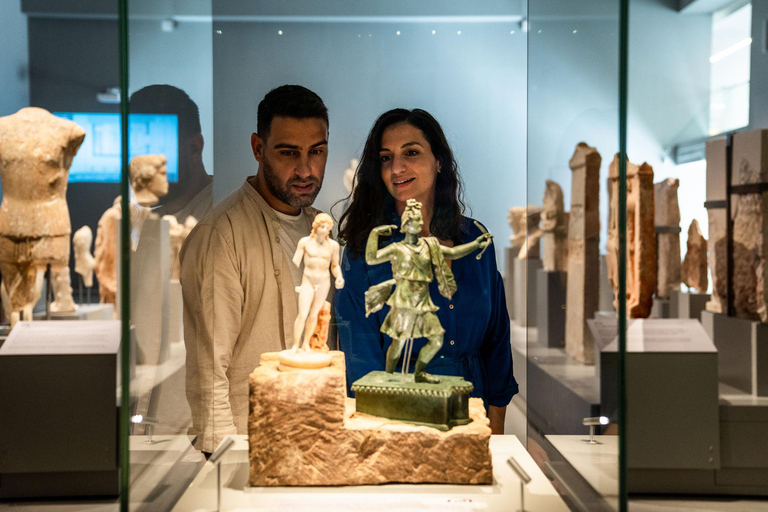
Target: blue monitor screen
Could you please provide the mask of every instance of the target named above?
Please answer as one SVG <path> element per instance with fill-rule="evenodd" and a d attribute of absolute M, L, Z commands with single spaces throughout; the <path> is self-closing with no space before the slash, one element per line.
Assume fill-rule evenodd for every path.
<path fill-rule="evenodd" d="M 58 116 L 73 121 L 85 130 L 86 137 L 74 159 L 69 172 L 69 182 L 120 182 L 121 157 L 120 114 L 98 113 L 54 112 Z M 178 182 L 178 120 L 175 114 L 129 114 L 129 158 L 145 154 L 163 154 L 167 159 L 168 182 Z"/>

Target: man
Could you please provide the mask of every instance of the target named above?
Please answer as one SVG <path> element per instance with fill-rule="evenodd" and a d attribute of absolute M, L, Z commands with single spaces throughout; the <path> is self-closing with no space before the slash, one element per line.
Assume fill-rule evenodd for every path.
<path fill-rule="evenodd" d="M 252 150 L 259 167 L 258 172 L 214 208 L 192 231 L 181 249 L 181 280 L 184 305 L 184 328 L 187 353 L 187 398 L 192 411 L 193 425 L 189 432 L 197 436 L 196 447 L 209 454 L 226 435 L 247 433 L 248 395 L 248 376 L 258 364 L 261 353 L 286 349 L 286 340 L 293 340 L 293 326 L 297 313 L 296 287 L 301 285 L 302 271 L 291 263 L 299 240 L 310 233 L 313 220 L 318 211 L 310 207 L 322 186 L 327 156 L 328 119 L 326 106 L 316 94 L 301 86 L 285 85 L 270 91 L 258 105 L 257 132 L 251 135 Z"/>

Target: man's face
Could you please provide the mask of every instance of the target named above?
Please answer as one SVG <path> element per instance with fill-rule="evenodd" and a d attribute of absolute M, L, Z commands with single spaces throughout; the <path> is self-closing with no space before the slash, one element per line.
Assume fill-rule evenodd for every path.
<path fill-rule="evenodd" d="M 299 119 L 284 117 L 275 117 L 271 123 L 268 136 L 264 140 L 257 134 L 252 135 L 252 146 L 255 158 L 259 163 L 259 174 L 264 181 L 268 193 L 273 198 L 265 198 L 271 206 L 279 211 L 281 204 L 287 206 L 285 213 L 293 213 L 293 210 L 311 205 L 320 191 L 324 175 L 327 158 L 327 148 L 328 126 L 324 120 L 317 118 Z M 277 200 L 280 204 L 274 204 L 270 199 Z"/>

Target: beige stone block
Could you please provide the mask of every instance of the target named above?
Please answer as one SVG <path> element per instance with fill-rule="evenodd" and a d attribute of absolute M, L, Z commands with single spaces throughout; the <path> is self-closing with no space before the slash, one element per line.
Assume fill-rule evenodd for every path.
<path fill-rule="evenodd" d="M 698 222 L 695 218 L 688 229 L 687 248 L 686 254 L 682 266 L 682 279 L 686 286 L 695 290 L 700 293 L 706 293 L 708 286 L 707 247 L 707 241 L 703 236 Z"/>
<path fill-rule="evenodd" d="M 657 264 L 656 297 L 664 299 L 669 298 L 671 292 L 680 289 L 681 277 L 680 230 L 680 211 L 678 197 L 679 179 L 669 178 L 654 185 L 654 203 L 655 211 L 654 220 L 656 231 Z"/>
<path fill-rule="evenodd" d="M 433 428 L 408 424 L 355 412 L 354 400 L 346 397 L 345 375 L 343 353 L 332 350 L 333 358 L 330 367 L 314 370 L 279 371 L 276 352 L 264 354 L 260 364 L 250 376 L 249 449 L 250 469 L 249 486 L 324 486 L 377 484 L 397 482 L 412 483 L 485 484 L 492 483 L 492 469 L 489 443 L 491 431 L 481 399 L 470 399 L 470 415 L 472 423 L 443 432 Z"/>

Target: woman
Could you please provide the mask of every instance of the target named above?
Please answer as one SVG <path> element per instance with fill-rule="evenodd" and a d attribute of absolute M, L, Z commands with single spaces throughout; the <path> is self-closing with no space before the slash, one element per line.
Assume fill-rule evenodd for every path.
<path fill-rule="evenodd" d="M 366 142 L 356 176 L 356 183 L 349 208 L 342 214 L 340 236 L 347 244 L 342 264 L 346 286 L 336 294 L 334 302 L 337 319 L 340 345 L 346 356 L 348 386 L 371 371 L 384 369 L 391 338 L 379 332 L 387 316 L 386 309 L 365 317 L 365 292 L 371 286 L 393 279 L 391 265 L 367 265 L 365 261 L 366 244 L 371 231 L 378 226 L 389 225 L 399 226 L 409 198 L 421 202 L 421 237 L 435 236 L 442 245 L 451 247 L 478 239 L 484 232 L 462 214 L 461 185 L 456 163 L 439 123 L 427 111 L 395 109 L 381 115 L 374 125 Z M 473 396 L 481 397 L 487 405 L 493 433 L 503 433 L 505 407 L 519 388 L 513 376 L 509 334 L 509 321 L 505 304 L 504 289 L 492 250 L 478 260 L 471 256 L 451 261 L 450 265 L 458 289 L 450 299 L 440 294 L 437 281 L 432 281 L 428 288 L 444 333 L 445 344 L 425 368 L 430 374 L 460 375 L 474 384 Z M 393 228 L 379 239 L 382 246 L 403 240 L 403 233 Z M 412 358 L 421 352 L 427 340 L 414 339 Z"/>

